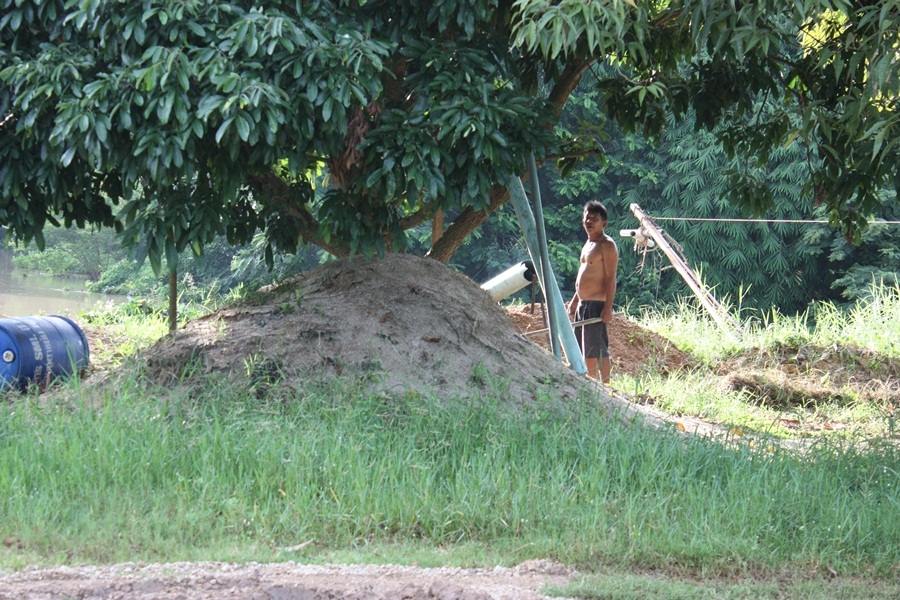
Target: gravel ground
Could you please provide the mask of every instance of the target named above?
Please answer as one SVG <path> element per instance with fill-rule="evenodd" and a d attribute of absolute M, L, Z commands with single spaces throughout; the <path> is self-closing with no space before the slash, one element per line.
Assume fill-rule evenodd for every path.
<path fill-rule="evenodd" d="M 155 600 L 236 599 L 273 600 L 361 600 L 365 599 L 418 600 L 533 600 L 548 598 L 541 592 L 549 585 L 561 585 L 571 580 L 575 571 L 552 561 L 536 560 L 511 568 L 496 567 L 492 569 L 424 568 L 402 566 L 342 565 L 319 566 L 293 563 L 257 564 L 236 564 L 211 562 L 155 564 L 126 563 L 117 565 L 43 568 L 29 568 L 11 573 L 0 572 L 0 600 L 123 599 Z"/>

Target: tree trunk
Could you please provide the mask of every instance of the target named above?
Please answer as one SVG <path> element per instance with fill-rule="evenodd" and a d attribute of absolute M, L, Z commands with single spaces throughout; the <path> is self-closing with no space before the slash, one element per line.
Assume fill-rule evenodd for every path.
<path fill-rule="evenodd" d="M 433 216 L 432 227 L 432 235 L 431 239 L 432 243 L 432 248 L 442 236 L 444 232 L 444 210 L 438 209 Z"/>
<path fill-rule="evenodd" d="M 6 230 L 4 227 L 0 227 L 0 272 L 7 272 L 11 271 L 12 265 L 12 252 L 6 248 L 4 241 Z"/>
<path fill-rule="evenodd" d="M 471 232 L 479 226 L 498 208 L 509 199 L 509 191 L 504 187 L 497 186 L 492 189 L 490 205 L 484 210 L 474 210 L 470 208 L 465 209 L 432 247 L 427 256 L 445 263 L 449 260 Z"/>

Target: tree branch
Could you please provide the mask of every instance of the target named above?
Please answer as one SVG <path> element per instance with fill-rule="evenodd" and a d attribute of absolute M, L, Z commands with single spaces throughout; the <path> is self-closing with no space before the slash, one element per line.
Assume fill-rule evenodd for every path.
<path fill-rule="evenodd" d="M 412 228 L 417 226 L 433 217 L 433 216 L 439 207 L 437 200 L 424 205 L 416 212 L 401 219 L 400 225 L 404 230 Z"/>
<path fill-rule="evenodd" d="M 469 234 L 480 225 L 498 208 L 509 199 L 509 191 L 504 186 L 496 186 L 492 189 L 490 205 L 484 210 L 477 210 L 467 207 L 444 232 L 440 238 L 426 255 L 441 262 L 447 262 L 453 255 Z"/>
<path fill-rule="evenodd" d="M 307 210 L 303 201 L 292 187 L 271 171 L 251 175 L 248 180 L 252 188 L 261 201 L 265 202 L 279 211 L 294 218 L 299 224 L 299 233 L 303 240 L 315 244 L 338 258 L 350 255 L 349 247 L 343 242 L 335 240 L 325 241 L 320 232 L 319 223 L 311 213 Z"/>
<path fill-rule="evenodd" d="M 605 150 L 600 147 L 595 147 L 591 148 L 580 149 L 553 155 L 546 155 L 543 160 L 544 162 L 553 160 L 557 160 L 569 158 L 579 158 L 596 154 L 602 154 Z"/>
<path fill-rule="evenodd" d="M 568 98 L 579 83 L 583 74 L 593 63 L 595 59 L 591 58 L 584 60 L 580 60 L 569 63 L 565 68 L 552 89 L 548 99 L 555 116 L 559 117 Z"/>
<path fill-rule="evenodd" d="M 492 190 L 490 203 L 485 210 L 475 210 L 470 207 L 465 209 L 446 230 L 442 236 L 426 255 L 444 263 L 449 260 L 471 232 L 482 224 L 490 215 L 507 201 L 509 197 L 509 193 L 505 186 L 496 185 Z M 564 105 L 579 83 L 584 72 L 594 62 L 593 58 L 577 60 L 567 65 L 553 87 L 548 98 L 548 102 L 557 118 L 561 115 Z"/>

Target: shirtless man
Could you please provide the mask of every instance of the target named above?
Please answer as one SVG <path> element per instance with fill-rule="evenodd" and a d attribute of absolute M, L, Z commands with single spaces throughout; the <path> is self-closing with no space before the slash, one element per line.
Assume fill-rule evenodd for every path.
<path fill-rule="evenodd" d="M 607 210 L 603 204 L 596 200 L 585 203 L 583 214 L 583 226 L 588 238 L 583 247 L 575 286 L 576 292 L 568 306 L 569 317 L 579 321 L 599 317 L 604 320 L 600 323 L 584 326 L 575 331 L 585 359 L 589 377 L 596 379 L 601 375 L 603 383 L 609 383 L 610 369 L 607 325 L 612 319 L 612 309 L 616 288 L 616 275 L 618 259 L 617 247 L 613 239 L 604 232 L 607 221 Z"/>

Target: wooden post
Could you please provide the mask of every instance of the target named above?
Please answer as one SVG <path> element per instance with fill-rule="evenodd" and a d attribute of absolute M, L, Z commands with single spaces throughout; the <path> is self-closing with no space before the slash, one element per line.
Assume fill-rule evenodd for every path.
<path fill-rule="evenodd" d="M 177 328 L 177 272 L 175 269 L 171 269 L 169 273 L 168 286 L 168 317 L 169 333 L 173 335 Z"/>
<path fill-rule="evenodd" d="M 630 209 L 639 221 L 642 229 L 653 239 L 691 289 L 701 304 L 721 328 L 727 332 L 737 337 L 739 328 L 737 323 L 726 310 L 703 284 L 701 280 L 677 251 L 671 245 L 655 223 L 636 203 L 631 203 Z"/>

